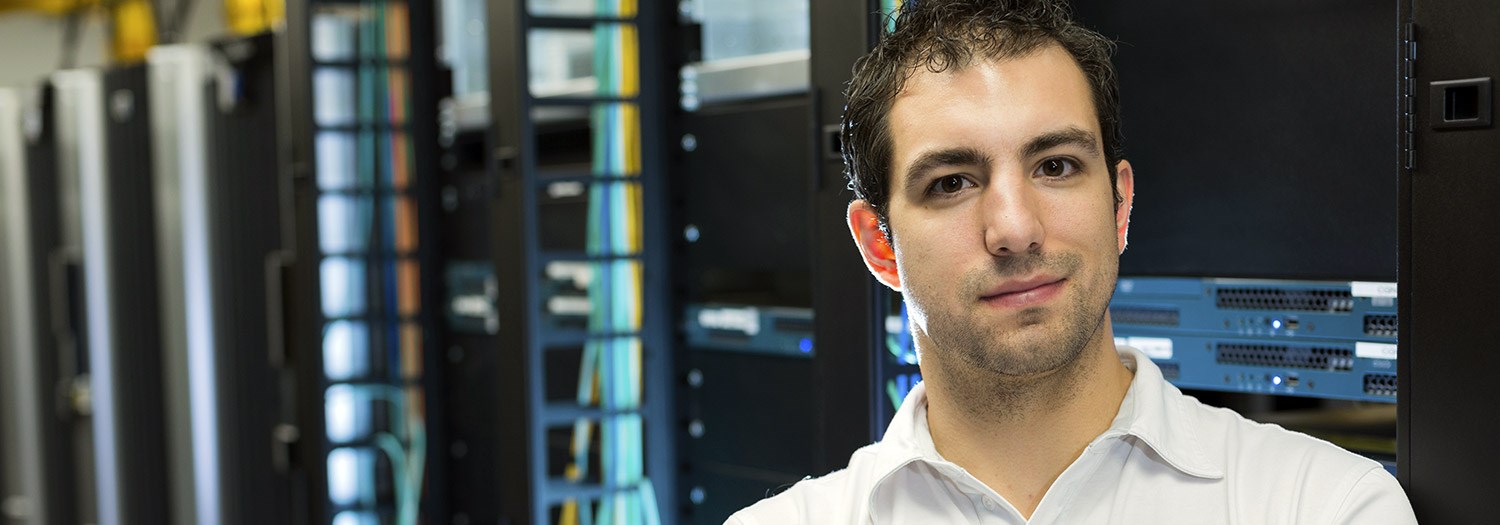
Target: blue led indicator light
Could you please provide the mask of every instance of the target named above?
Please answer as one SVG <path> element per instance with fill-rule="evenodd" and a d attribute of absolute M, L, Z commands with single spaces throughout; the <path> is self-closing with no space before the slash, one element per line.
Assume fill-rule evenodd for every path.
<path fill-rule="evenodd" d="M 799 343 L 799 348 L 802 353 L 810 353 L 813 349 L 813 342 L 811 338 L 802 338 Z"/>

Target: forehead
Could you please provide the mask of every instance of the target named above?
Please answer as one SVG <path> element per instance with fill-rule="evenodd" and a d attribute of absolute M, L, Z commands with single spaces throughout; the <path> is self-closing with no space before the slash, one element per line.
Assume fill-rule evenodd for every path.
<path fill-rule="evenodd" d="M 999 161 L 1006 159 L 1031 137 L 1070 126 L 1089 131 L 1099 137 L 1099 127 L 1088 79 L 1069 54 L 1058 45 L 1049 45 L 1027 55 L 999 60 L 977 60 L 963 68 L 935 73 L 920 66 L 907 81 L 893 103 L 888 119 L 892 140 L 893 166 L 898 172 L 922 152 L 935 148 L 970 147 L 994 154 Z"/>

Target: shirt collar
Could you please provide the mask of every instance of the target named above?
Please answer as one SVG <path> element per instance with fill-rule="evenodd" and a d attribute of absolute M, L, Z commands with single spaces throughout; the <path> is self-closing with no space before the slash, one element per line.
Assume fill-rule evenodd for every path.
<path fill-rule="evenodd" d="M 1224 477 L 1224 467 L 1210 460 L 1199 440 L 1194 413 L 1190 410 L 1194 401 L 1164 379 L 1158 366 L 1148 357 L 1135 348 L 1121 346 L 1117 348 L 1121 361 L 1135 372 L 1131 385 L 1110 428 L 1101 438 L 1121 434 L 1133 436 L 1149 447 L 1168 464 L 1183 473 L 1199 478 L 1216 479 Z"/>
<path fill-rule="evenodd" d="M 1222 466 L 1209 460 L 1199 441 L 1188 403 L 1192 401 L 1164 379 L 1158 367 L 1146 356 L 1134 348 L 1118 345 L 1117 351 L 1123 364 L 1134 371 L 1134 376 L 1111 427 L 1098 437 L 1095 442 L 1117 437 L 1132 436 L 1156 453 L 1166 464 L 1187 475 L 1208 479 L 1219 479 L 1225 475 Z M 936 451 L 927 421 L 927 401 L 924 383 L 917 383 L 906 396 L 885 433 L 874 458 L 876 482 L 871 488 L 870 496 L 872 500 L 882 484 L 894 474 L 918 460 L 940 465 L 948 463 Z"/>

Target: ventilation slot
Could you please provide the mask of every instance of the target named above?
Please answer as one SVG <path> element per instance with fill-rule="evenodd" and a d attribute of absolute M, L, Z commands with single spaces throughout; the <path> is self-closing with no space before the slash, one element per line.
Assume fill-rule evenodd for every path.
<path fill-rule="evenodd" d="M 1227 364 L 1337 371 L 1351 371 L 1353 363 L 1353 351 L 1347 348 L 1329 347 L 1311 347 L 1262 344 L 1219 343 L 1217 347 L 1216 358 L 1218 363 Z"/>
<path fill-rule="evenodd" d="M 1365 315 L 1363 325 L 1365 334 L 1370 335 L 1388 337 L 1397 337 L 1398 333 L 1397 322 L 1398 319 L 1396 315 Z"/>
<path fill-rule="evenodd" d="M 1353 301 L 1350 291 L 1329 289 L 1317 290 L 1304 289 L 1294 290 L 1271 288 L 1221 288 L 1217 290 L 1217 307 L 1227 309 L 1276 310 L 1327 312 L 1350 312 L 1353 308 Z"/>
<path fill-rule="evenodd" d="M 1179 326 L 1180 315 L 1177 309 L 1171 308 L 1156 308 L 1123 306 L 1110 308 L 1111 322 L 1116 324 L 1164 326 Z"/>
<path fill-rule="evenodd" d="M 1366 374 L 1363 379 L 1364 393 L 1371 395 L 1395 397 L 1397 393 L 1397 376 L 1392 374 Z"/>

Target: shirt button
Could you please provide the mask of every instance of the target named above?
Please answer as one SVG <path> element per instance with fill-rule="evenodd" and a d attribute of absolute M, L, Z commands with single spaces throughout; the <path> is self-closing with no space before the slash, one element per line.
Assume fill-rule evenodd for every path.
<path fill-rule="evenodd" d="M 990 511 L 995 511 L 998 505 L 994 500 L 986 497 L 983 501 L 983 504 L 986 509 Z"/>

